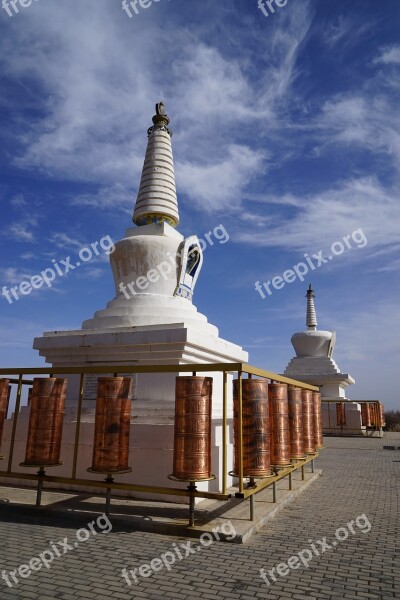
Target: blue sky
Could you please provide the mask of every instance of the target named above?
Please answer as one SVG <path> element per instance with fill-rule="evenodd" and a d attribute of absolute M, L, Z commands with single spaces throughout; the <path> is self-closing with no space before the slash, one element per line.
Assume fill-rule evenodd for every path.
<path fill-rule="evenodd" d="M 79 249 L 108 235 L 116 242 L 129 227 L 155 102 L 164 99 L 171 121 L 182 234 L 202 236 L 222 223 L 229 235 L 229 242 L 208 247 L 194 298 L 195 305 L 220 329 L 220 335 L 248 349 L 251 364 L 281 373 L 293 355 L 290 336 L 304 328 L 306 287 L 311 282 L 315 289 L 319 328 L 337 330 L 336 362 L 358 382 L 348 390 L 350 399 L 382 399 L 389 408 L 399 406 L 395 382 L 399 359 L 400 137 L 399 79 L 400 69 L 400 4 L 395 0 L 296 0 L 265 18 L 254 0 L 161 0 L 129 19 L 118 0 L 38 0 L 11 17 L 0 8 L 1 139 L 0 150 L 0 199 L 2 211 L 0 287 L 17 285 L 70 255 L 74 260 Z M 36 290 L 11 304 L 0 296 L 0 361 L 3 366 L 41 366 L 43 361 L 32 348 L 33 337 L 49 330 L 76 329 L 112 298 L 114 291 L 107 257 L 104 253 L 54 282 L 51 288 Z M 332 244 L 361 229 L 368 243 L 358 244 L 350 237 L 343 253 L 312 271 L 302 283 L 298 278 L 263 298 L 255 289 L 255 281 L 268 282 L 320 250 L 328 257 Z"/>

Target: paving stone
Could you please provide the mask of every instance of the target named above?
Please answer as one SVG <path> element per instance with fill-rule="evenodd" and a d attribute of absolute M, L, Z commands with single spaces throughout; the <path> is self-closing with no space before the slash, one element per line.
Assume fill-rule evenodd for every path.
<path fill-rule="evenodd" d="M 323 468 L 324 474 L 245 545 L 229 544 L 218 542 L 176 562 L 169 571 L 166 567 L 147 578 L 138 576 L 138 583 L 128 586 L 122 575 L 122 568 L 135 569 L 170 550 L 173 543 L 185 543 L 183 538 L 131 530 L 126 527 L 113 526 L 113 531 L 107 535 L 94 537 L 52 563 L 49 569 L 43 568 L 11 589 L 0 579 L 0 600 L 121 600 L 134 598 L 138 600 L 295 600 L 388 600 L 396 597 L 400 576 L 400 565 L 398 545 L 400 486 L 400 463 L 393 462 L 393 453 L 382 450 L 383 444 L 399 446 L 400 438 L 400 434 L 388 436 L 384 441 L 377 439 L 329 438 L 325 440 L 326 448 L 316 462 L 316 468 Z M 90 518 L 46 511 L 29 512 L 5 502 L 0 504 L 1 571 L 13 571 L 48 549 L 50 540 L 74 539 L 76 530 L 86 525 Z M 345 528 L 351 520 L 355 532 L 318 556 L 313 555 L 307 568 L 303 565 L 267 585 L 260 576 L 260 569 L 271 570 L 325 537 L 331 544 L 338 528 Z M 363 513 L 372 525 L 370 532 L 362 533 L 362 519 L 357 520 Z M 15 490 L 15 501 L 30 497 L 31 490 Z M 73 497 L 69 497 L 68 506 L 74 508 Z"/>

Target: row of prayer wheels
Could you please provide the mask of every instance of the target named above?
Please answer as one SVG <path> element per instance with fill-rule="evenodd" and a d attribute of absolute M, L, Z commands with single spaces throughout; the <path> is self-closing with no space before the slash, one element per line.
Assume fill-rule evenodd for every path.
<path fill-rule="evenodd" d="M 265 379 L 243 379 L 242 384 L 242 409 L 243 469 L 244 477 L 265 477 L 271 475 L 271 467 L 283 467 L 323 447 L 321 407 L 321 398 L 319 393 L 279 383 L 269 384 Z M 200 481 L 214 478 L 211 472 L 211 436 L 213 379 L 209 377 L 186 376 L 176 378 L 175 424 L 173 470 L 172 478 L 187 481 Z M 88 471 L 107 474 L 129 472 L 129 443 L 131 412 L 131 379 L 122 377 L 99 377 L 98 381 L 92 465 Z M 23 466 L 43 468 L 62 464 L 60 459 L 67 380 L 59 378 L 35 378 L 30 396 L 30 415 L 25 460 Z M 234 475 L 239 474 L 239 394 L 238 381 L 234 381 Z M 5 416 L 9 385 L 8 380 L 0 380 L 0 445 Z"/>
<path fill-rule="evenodd" d="M 320 393 L 280 383 L 269 383 L 263 379 L 243 379 L 242 383 L 243 429 L 243 476 L 251 478 L 267 477 L 271 475 L 271 467 L 287 467 L 294 461 L 299 460 L 323 447 L 321 399 Z M 239 474 L 239 382 L 234 381 L 234 475 Z"/>
<path fill-rule="evenodd" d="M 385 426 L 385 417 L 384 406 L 381 402 L 377 402 L 373 403 L 363 402 L 361 405 L 361 411 L 362 425 L 366 427 L 373 427 L 380 428 Z"/>
<path fill-rule="evenodd" d="M 373 427 L 378 429 L 385 426 L 385 422 L 384 405 L 380 402 L 361 402 L 361 414 L 362 426 L 369 427 Z M 337 426 L 342 427 L 346 426 L 346 402 L 338 402 L 336 405 L 336 414 Z"/>
<path fill-rule="evenodd" d="M 131 408 L 130 392 L 132 379 L 120 377 L 100 377 L 98 381 L 92 466 L 88 471 L 102 473 L 129 472 L 128 462 L 129 458 L 129 443 Z M 51 467 L 61 465 L 61 448 L 65 403 L 67 388 L 67 380 L 60 378 L 35 378 L 30 396 L 30 414 L 25 459 L 21 466 L 32 467 Z M 6 401 L 9 385 L 9 380 L 0 380 L 0 445 L 6 416 Z"/>
<path fill-rule="evenodd" d="M 242 420 L 243 476 L 250 478 L 260 478 L 272 475 L 272 467 L 286 467 L 294 461 L 299 460 L 323 447 L 321 397 L 319 393 L 280 383 L 269 384 L 266 379 L 243 379 L 242 384 Z M 176 394 L 174 461 L 173 477 L 188 481 L 200 481 L 212 478 L 211 465 L 211 421 L 212 399 L 212 377 L 177 377 Z M 234 407 L 234 468 L 233 473 L 236 477 L 239 472 L 239 440 L 240 436 L 239 419 L 239 382 L 235 380 L 233 389 Z"/>

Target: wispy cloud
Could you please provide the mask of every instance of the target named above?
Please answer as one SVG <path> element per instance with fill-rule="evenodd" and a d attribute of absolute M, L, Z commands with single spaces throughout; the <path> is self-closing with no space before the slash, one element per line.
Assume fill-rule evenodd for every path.
<path fill-rule="evenodd" d="M 24 218 L 19 221 L 12 223 L 5 228 L 3 235 L 12 239 L 15 241 L 32 243 L 36 241 L 35 234 L 33 230 L 37 226 L 37 221 L 34 217 L 30 218 L 32 219 Z"/>
<path fill-rule="evenodd" d="M 248 147 L 235 145 L 227 148 L 226 155 L 217 163 L 213 160 L 207 164 L 195 164 L 191 162 L 180 162 L 177 166 L 177 181 L 180 189 L 190 197 L 201 201 L 201 209 L 213 212 L 216 208 L 221 209 L 229 208 L 231 210 L 240 205 L 242 192 L 254 176 L 261 173 L 263 169 L 263 161 L 264 157 L 262 151 L 254 151 Z"/>
<path fill-rule="evenodd" d="M 79 239 L 71 238 L 68 234 L 61 232 L 52 234 L 50 241 L 55 244 L 58 248 L 80 250 L 84 245 Z"/>
<path fill-rule="evenodd" d="M 28 203 L 22 194 L 17 194 L 17 195 L 13 197 L 10 201 L 11 206 L 19 208 L 20 207 L 24 207 L 28 206 Z"/>
<path fill-rule="evenodd" d="M 23 281 L 28 280 L 32 277 L 33 273 L 14 267 L 8 267 L 6 268 L 0 268 L 0 276 L 3 281 L 9 284 L 19 284 Z"/>
<path fill-rule="evenodd" d="M 373 30 L 374 23 L 368 21 L 361 24 L 354 19 L 356 18 L 349 16 L 339 15 L 335 21 L 329 22 L 322 32 L 322 36 L 325 43 L 331 49 L 339 44 L 342 51 L 345 46 L 348 51 L 349 46 L 353 46 L 358 43 L 367 35 L 371 35 L 371 31 Z"/>
<path fill-rule="evenodd" d="M 260 247 L 283 247 L 306 251 L 317 251 L 338 240 L 344 235 L 349 234 L 362 227 L 368 238 L 368 248 L 375 248 L 381 245 L 398 244 L 400 240 L 400 232 L 398 225 L 400 218 L 400 207 L 396 190 L 387 189 L 374 178 L 363 178 L 348 181 L 332 189 L 304 198 L 298 197 L 298 208 L 294 216 L 280 219 L 262 231 L 239 231 L 236 240 Z"/>
<path fill-rule="evenodd" d="M 202 29 L 169 28 L 167 23 L 153 31 L 136 29 L 134 33 L 121 27 L 119 11 L 106 2 L 99 2 L 95 11 L 88 5 L 72 1 L 68 4 L 56 3 L 30 12 L 22 29 L 14 28 L 12 41 L 7 35 L 0 42 L 1 53 L 11 57 L 6 67 L 26 85 L 33 81 L 40 91 L 39 107 L 43 116 L 32 126 L 27 122 L 20 139 L 24 149 L 14 162 L 22 169 L 38 171 L 49 177 L 97 184 L 98 192 L 74 196 L 73 203 L 90 206 L 97 202 L 104 208 L 131 207 L 134 199 L 132 189 L 139 181 L 146 141 L 145 128 L 150 122 L 149 105 L 162 95 L 178 118 L 172 123 L 176 133 L 176 168 L 181 192 L 207 210 L 219 210 L 237 206 L 247 185 L 267 168 L 268 149 L 264 143 L 256 147 L 248 143 L 249 131 L 256 126 L 266 134 L 268 127 L 276 128 L 287 101 L 291 86 L 299 74 L 296 68 L 297 54 L 311 23 L 308 1 L 283 15 L 283 26 L 275 30 L 273 36 L 263 40 L 269 45 L 260 75 L 255 79 L 251 63 L 239 52 L 227 57 L 222 43 L 204 42 Z M 153 35 L 164 47 L 163 64 L 169 63 L 169 82 L 166 86 L 159 55 L 153 49 Z M 235 31 L 235 44 L 247 43 L 248 35 L 238 27 Z M 141 61 L 126 61 L 126 55 L 141 56 Z"/>
<path fill-rule="evenodd" d="M 380 54 L 374 60 L 374 64 L 384 64 L 386 65 L 391 64 L 400 65 L 400 45 L 395 45 L 390 47 L 385 47 L 380 50 Z"/>

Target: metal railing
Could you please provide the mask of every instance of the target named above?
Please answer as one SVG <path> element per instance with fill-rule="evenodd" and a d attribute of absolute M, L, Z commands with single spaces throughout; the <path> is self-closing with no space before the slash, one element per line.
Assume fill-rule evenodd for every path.
<path fill-rule="evenodd" d="M 218 500 L 228 500 L 233 497 L 244 499 L 250 498 L 250 519 L 254 521 L 254 495 L 272 485 L 273 490 L 273 502 L 277 501 L 277 482 L 286 477 L 289 477 L 289 490 L 292 485 L 292 473 L 300 468 L 303 480 L 305 476 L 305 465 L 311 462 L 311 470 L 314 471 L 314 460 L 319 454 L 318 452 L 296 461 L 290 466 L 275 471 L 275 475 L 251 484 L 245 484 L 243 472 L 243 402 L 242 383 L 244 375 L 250 378 L 254 376 L 268 380 L 273 383 L 283 383 L 318 392 L 320 388 L 275 373 L 254 367 L 246 363 L 222 363 L 206 364 L 202 363 L 186 365 L 162 365 L 158 364 L 141 366 L 115 365 L 47 368 L 0 368 L 0 378 L 9 378 L 11 384 L 17 384 L 17 389 L 8 454 L 7 470 L 0 471 L 0 478 L 21 479 L 38 482 L 37 500 L 36 505 L 40 506 L 43 484 L 47 482 L 51 483 L 68 484 L 69 486 L 102 488 L 106 489 L 106 511 L 109 512 L 111 490 L 121 490 L 142 493 L 190 497 L 190 511 L 189 524 L 194 525 L 194 506 L 195 498 L 204 498 Z M 222 393 L 223 398 L 222 415 L 222 479 L 218 492 L 198 490 L 193 484 L 186 489 L 170 487 L 142 485 L 135 483 L 118 483 L 109 477 L 105 480 L 85 479 L 77 479 L 77 470 L 84 391 L 85 375 L 119 373 L 124 375 L 145 374 L 190 373 L 194 375 L 204 372 L 219 372 L 223 374 Z M 61 374 L 65 376 L 70 375 L 80 375 L 79 391 L 71 476 L 67 477 L 46 475 L 42 468 L 37 474 L 13 471 L 12 469 L 18 419 L 21 407 L 22 386 L 31 386 L 34 382 L 26 376 L 52 376 Z M 238 384 L 238 421 L 239 427 L 238 446 L 238 483 L 228 489 L 229 470 L 228 465 L 228 374 L 237 374 Z"/>

